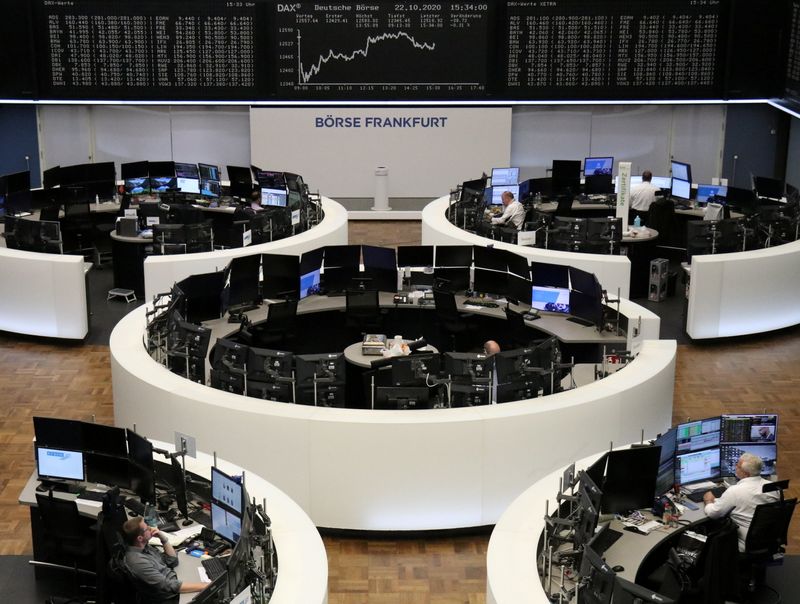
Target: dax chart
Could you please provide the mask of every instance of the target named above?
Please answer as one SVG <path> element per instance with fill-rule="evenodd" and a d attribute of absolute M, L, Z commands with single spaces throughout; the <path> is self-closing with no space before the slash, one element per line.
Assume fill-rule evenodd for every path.
<path fill-rule="evenodd" d="M 398 97 L 474 96 L 486 90 L 491 5 L 462 3 L 422 4 L 414 2 L 380 2 L 367 3 L 324 3 L 306 2 L 278 5 L 277 18 L 278 96 L 328 97 L 360 95 L 367 98 Z"/>

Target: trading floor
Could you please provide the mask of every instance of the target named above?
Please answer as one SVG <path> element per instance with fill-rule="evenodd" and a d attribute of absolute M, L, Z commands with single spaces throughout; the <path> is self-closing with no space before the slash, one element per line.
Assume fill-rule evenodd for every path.
<path fill-rule="evenodd" d="M 22 488 L 34 468 L 31 446 L 33 414 L 88 420 L 94 414 L 100 424 L 113 422 L 108 336 L 115 320 L 134 307 L 123 302 L 106 302 L 103 280 L 108 279 L 111 271 L 102 271 L 92 276 L 98 282 L 92 289 L 93 312 L 90 343 L 70 344 L 0 333 L 0 451 L 0 514 L 0 593 L 4 593 L 11 562 L 31 553 L 29 512 L 16 502 Z M 800 421 L 796 409 L 796 394 L 800 389 L 800 326 L 778 332 L 748 337 L 679 345 L 673 418 L 674 422 L 728 412 L 741 413 L 766 409 L 781 415 L 779 474 L 793 483 L 789 495 L 796 496 L 800 482 Z M 489 532 L 477 534 L 367 538 L 324 534 L 329 563 L 329 600 L 330 604 L 358 603 L 483 603 L 486 589 L 485 558 Z M 420 223 L 406 222 L 350 222 L 349 242 L 375 245 L 420 244 Z M 787 571 L 800 554 L 800 522 L 792 524 L 788 551 L 792 556 L 782 570 Z M 682 313 L 682 300 L 678 297 L 648 307 L 659 313 Z M 676 337 L 667 326 L 682 323 L 662 320 L 662 337 Z M 18 585 L 32 580 L 32 572 L 14 577 Z M 20 596 L 14 602 L 42 602 Z M 786 594 L 783 601 L 800 601 Z M 14 587 L 23 595 L 25 587 Z"/>

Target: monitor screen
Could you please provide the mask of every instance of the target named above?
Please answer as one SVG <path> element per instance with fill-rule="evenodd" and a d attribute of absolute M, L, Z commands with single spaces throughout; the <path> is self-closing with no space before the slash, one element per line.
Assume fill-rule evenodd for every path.
<path fill-rule="evenodd" d="M 83 432 L 83 451 L 126 457 L 128 452 L 127 445 L 126 429 L 87 422 L 86 422 L 82 424 Z"/>
<path fill-rule="evenodd" d="M 726 414 L 721 416 L 721 444 L 744 443 L 768 443 L 777 441 L 777 415 L 773 414 Z"/>
<path fill-rule="evenodd" d="M 397 251 L 397 264 L 401 267 L 428 267 L 433 266 L 434 248 L 432 245 L 422 245 L 420 246 L 398 246 Z"/>
<path fill-rule="evenodd" d="M 330 267 L 341 267 L 354 268 L 358 270 L 360 262 L 361 249 L 361 245 L 334 245 L 325 247 L 324 265 L 326 269 Z"/>
<path fill-rule="evenodd" d="M 611 604 L 616 574 L 591 547 L 585 546 L 581 557 L 580 576 L 586 581 L 581 593 L 582 600 L 580 604 Z"/>
<path fill-rule="evenodd" d="M 691 168 L 689 164 L 681 162 L 673 161 L 671 163 L 671 174 L 672 178 L 684 181 L 690 182 L 692 181 L 691 172 Z"/>
<path fill-rule="evenodd" d="M 310 295 L 318 294 L 320 290 L 321 274 L 321 269 L 316 269 L 304 274 L 300 275 L 300 299 L 304 299 Z"/>
<path fill-rule="evenodd" d="M 260 170 L 255 173 L 257 182 L 263 187 L 270 188 L 275 188 L 286 189 L 286 180 L 283 172 Z"/>
<path fill-rule="evenodd" d="M 569 314 L 570 310 L 569 299 L 570 301 L 570 290 L 566 288 L 545 287 L 534 285 L 532 288 L 532 301 L 531 306 L 536 310 Z"/>
<path fill-rule="evenodd" d="M 124 179 L 124 186 L 126 193 L 133 195 L 146 194 L 150 192 L 150 179 L 147 177 L 137 177 L 131 178 Z"/>
<path fill-rule="evenodd" d="M 783 198 L 785 191 L 784 182 L 781 180 L 767 177 L 753 176 L 753 187 L 759 197 L 764 197 L 774 199 L 779 199 Z"/>
<path fill-rule="evenodd" d="M 153 448 L 152 443 L 145 438 L 130 430 L 127 430 L 128 452 L 129 457 L 132 461 L 141 466 L 152 470 L 153 466 Z"/>
<path fill-rule="evenodd" d="M 271 188 L 261 188 L 261 205 L 267 207 L 287 207 L 287 193 L 285 189 Z"/>
<path fill-rule="evenodd" d="M 179 178 L 199 179 L 199 172 L 197 164 L 189 163 L 182 163 L 176 162 L 174 165 L 175 175 Z"/>
<path fill-rule="evenodd" d="M 627 449 L 609 451 L 605 479 L 602 487 L 603 497 L 601 507 L 603 513 L 621 513 L 633 510 L 652 507 L 659 465 L 660 447 L 638 447 Z"/>
<path fill-rule="evenodd" d="M 435 250 L 436 254 L 435 262 L 437 267 L 469 267 L 472 263 L 472 246 L 450 245 L 437 245 Z"/>
<path fill-rule="evenodd" d="M 148 172 L 150 177 L 168 177 L 173 178 L 176 174 L 175 167 L 175 163 L 171 161 L 150 161 L 148 165 Z"/>
<path fill-rule="evenodd" d="M 519 182 L 519 167 L 511 167 L 507 168 L 492 168 L 491 181 L 492 187 L 513 185 L 517 185 Z"/>
<path fill-rule="evenodd" d="M 492 193 L 491 204 L 494 205 L 502 205 L 502 196 L 505 191 L 510 191 L 515 199 L 519 199 L 519 185 L 507 185 L 500 187 L 496 186 L 491 188 Z"/>
<path fill-rule="evenodd" d="M 150 178 L 150 184 L 152 192 L 164 192 L 176 188 L 177 180 L 174 176 L 157 176 Z"/>
<path fill-rule="evenodd" d="M 587 294 L 595 294 L 599 293 L 600 289 L 599 283 L 595 275 L 592 273 L 570 266 L 569 271 L 570 289 L 578 291 Z"/>
<path fill-rule="evenodd" d="M 300 272 L 299 257 L 291 255 L 271 254 L 261 254 L 263 279 L 261 286 L 261 294 L 263 298 L 287 298 L 298 299 L 299 292 L 298 287 Z"/>
<path fill-rule="evenodd" d="M 691 451 L 695 451 L 718 446 L 720 442 L 720 431 L 721 421 L 719 416 L 710 418 L 682 423 L 677 426 L 676 431 L 676 452 L 681 453 Z"/>
<path fill-rule="evenodd" d="M 707 203 L 710 197 L 725 198 L 727 195 L 727 186 L 719 185 L 699 184 L 696 193 L 696 201 L 703 203 Z"/>
<path fill-rule="evenodd" d="M 720 477 L 720 448 L 713 448 L 701 451 L 691 452 L 677 455 L 675 465 L 675 484 L 682 485 L 702 481 L 716 479 Z"/>
<path fill-rule="evenodd" d="M 553 160 L 552 165 L 552 189 L 554 194 L 560 194 L 569 190 L 573 193 L 577 193 L 580 186 L 580 176 L 583 163 L 579 160 Z"/>
<path fill-rule="evenodd" d="M 531 305 L 532 299 L 532 289 L 531 282 L 527 279 L 511 274 L 507 274 L 508 287 L 506 293 L 506 298 L 515 300 L 518 304 Z"/>
<path fill-rule="evenodd" d="M 537 286 L 546 286 L 560 288 L 569 288 L 569 267 L 565 265 L 531 262 L 532 285 Z"/>
<path fill-rule="evenodd" d="M 83 422 L 75 420 L 37 416 L 33 418 L 34 433 L 37 445 L 75 450 L 83 450 Z"/>
<path fill-rule="evenodd" d="M 724 444 L 720 446 L 720 454 L 721 476 L 735 476 L 736 463 L 743 453 L 753 454 L 761 459 L 763 464 L 761 475 L 767 477 L 777 473 L 777 444 Z"/>
<path fill-rule="evenodd" d="M 671 189 L 672 177 L 656 176 L 651 177 L 651 184 L 661 189 Z M 642 183 L 642 176 L 631 176 L 631 186 Z M 619 193 L 619 175 L 615 179 L 615 193 Z"/>
<path fill-rule="evenodd" d="M 200 192 L 202 196 L 214 198 L 221 196 L 221 186 L 219 181 L 212 180 L 206 179 L 200 179 Z"/>
<path fill-rule="evenodd" d="M 121 178 L 124 180 L 145 177 L 149 177 L 149 168 L 148 161 L 141 161 L 137 162 L 121 163 Z"/>
<path fill-rule="evenodd" d="M 690 199 L 691 193 L 691 187 L 690 182 L 677 179 L 673 177 L 671 185 L 671 196 L 683 199 Z"/>
<path fill-rule="evenodd" d="M 600 294 L 586 294 L 576 291 L 571 291 L 569 299 L 570 314 L 585 321 L 587 321 L 596 326 L 602 325 L 603 320 L 603 308 Z"/>
<path fill-rule="evenodd" d="M 241 516 L 243 505 L 243 491 L 241 483 L 215 467 L 212 467 L 211 478 L 211 493 L 212 501 L 224 507 Z"/>
<path fill-rule="evenodd" d="M 191 178 L 177 177 L 176 182 L 176 186 L 181 192 L 185 193 L 200 194 L 200 184 L 199 180 L 195 178 Z"/>
<path fill-rule="evenodd" d="M 37 445 L 36 449 L 37 471 L 40 478 L 62 480 L 72 480 L 83 481 L 85 478 L 83 452 L 63 449 L 48 448 Z"/>
<path fill-rule="evenodd" d="M 252 191 L 253 187 L 251 171 L 246 167 L 228 165 L 227 170 L 230 186 L 230 195 L 237 197 L 248 197 Z"/>
<path fill-rule="evenodd" d="M 508 273 L 499 271 L 475 268 L 474 273 L 474 290 L 480 293 L 500 295 L 505 294 L 508 288 Z"/>
<path fill-rule="evenodd" d="M 224 508 L 213 501 L 211 503 L 211 519 L 212 529 L 220 536 L 232 543 L 236 543 L 241 535 L 241 516 Z"/>
<path fill-rule="evenodd" d="M 87 482 L 129 489 L 131 485 L 129 467 L 129 462 L 127 458 L 100 454 L 85 453 L 85 470 Z"/>
<path fill-rule="evenodd" d="M 584 159 L 584 173 L 586 176 L 593 175 L 611 175 L 613 171 L 614 157 L 588 157 Z"/>
<path fill-rule="evenodd" d="M 219 167 L 215 165 L 200 163 L 198 165 L 199 173 L 199 177 L 202 179 L 210 180 L 219 182 L 221 180 L 220 175 Z"/>

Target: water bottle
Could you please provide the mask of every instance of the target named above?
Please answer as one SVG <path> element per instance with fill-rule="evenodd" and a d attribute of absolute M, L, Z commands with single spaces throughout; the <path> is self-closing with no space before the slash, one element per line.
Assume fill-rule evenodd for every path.
<path fill-rule="evenodd" d="M 143 518 L 147 525 L 153 527 L 157 527 L 159 519 L 157 509 L 155 505 L 148 503 L 144 507 Z"/>
<path fill-rule="evenodd" d="M 641 226 L 641 219 L 639 215 L 636 215 L 633 224 L 634 228 L 640 228 Z"/>

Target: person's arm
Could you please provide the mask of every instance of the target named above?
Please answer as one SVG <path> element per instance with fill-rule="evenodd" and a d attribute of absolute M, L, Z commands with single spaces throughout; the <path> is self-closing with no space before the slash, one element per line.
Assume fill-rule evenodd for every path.
<path fill-rule="evenodd" d="M 492 224 L 505 224 L 509 220 L 512 215 L 513 209 L 512 204 L 508 204 L 510 205 L 504 207 L 503 214 L 499 217 L 492 219 Z"/>
<path fill-rule="evenodd" d="M 204 590 L 211 583 L 203 583 L 199 582 L 195 583 L 185 582 L 181 583 L 179 593 L 187 593 L 198 592 Z"/>
<path fill-rule="evenodd" d="M 721 497 L 717 498 L 710 491 L 705 493 L 703 498 L 704 504 L 704 512 L 709 518 L 716 519 L 722 518 L 731 512 L 736 505 L 735 496 L 727 490 Z"/>

